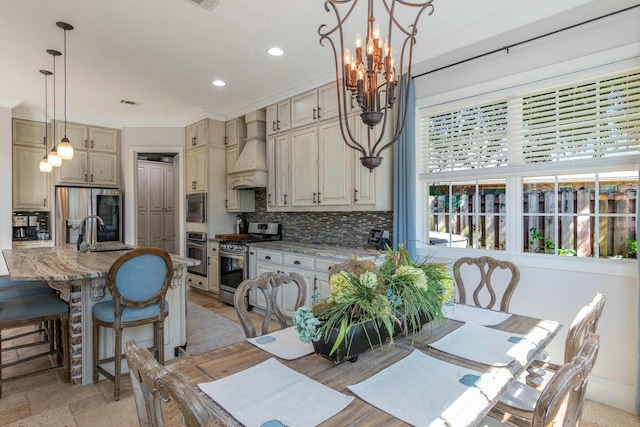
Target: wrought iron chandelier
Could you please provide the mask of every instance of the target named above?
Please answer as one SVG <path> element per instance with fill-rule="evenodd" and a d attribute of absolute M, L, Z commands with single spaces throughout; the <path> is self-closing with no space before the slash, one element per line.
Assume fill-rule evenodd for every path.
<path fill-rule="evenodd" d="M 429 14 L 433 13 L 433 0 L 421 3 L 412 3 L 402 0 L 367 0 L 367 12 L 365 50 L 363 55 L 363 41 L 358 32 L 355 38 L 355 56 L 344 45 L 344 27 L 356 7 L 358 0 L 325 0 L 325 11 L 335 13 L 337 24 L 333 28 L 324 24 L 319 27 L 320 44 L 327 40 L 333 49 L 341 131 L 345 143 L 362 154 L 361 160 L 362 165 L 372 170 L 381 164 L 382 158 L 380 154 L 398 140 L 404 128 L 406 121 L 413 48 L 416 42 L 417 24 L 425 9 L 430 8 Z M 349 123 L 347 105 L 353 97 L 363 112 L 359 115 L 368 130 L 359 139 Z M 388 34 L 384 37 L 379 23 L 374 16 L 374 2 L 382 6 L 387 18 L 384 24 Z M 404 26 L 395 15 L 403 6 L 405 10 L 413 10 L 417 13 L 411 24 Z M 405 39 L 401 44 L 398 67 L 396 67 L 392 46 L 394 32 Z M 374 136 L 374 129 L 378 124 L 383 124 L 379 136 Z M 388 137 L 387 126 L 393 126 L 392 120 L 396 125 Z"/>

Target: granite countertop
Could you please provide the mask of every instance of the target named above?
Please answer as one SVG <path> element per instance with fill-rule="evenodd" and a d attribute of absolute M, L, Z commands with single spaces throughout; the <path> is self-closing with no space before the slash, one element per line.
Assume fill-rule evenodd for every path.
<path fill-rule="evenodd" d="M 2 251 L 11 279 L 16 280 L 26 280 L 63 281 L 106 276 L 109 269 L 118 257 L 124 254 L 127 250 L 116 250 L 101 252 L 88 252 L 84 253 L 77 251 L 75 244 L 65 246 L 30 248 L 6 249 Z M 172 254 L 174 268 L 199 265 L 201 261 Z"/>
<path fill-rule="evenodd" d="M 333 245 L 306 243 L 287 241 L 274 241 L 272 242 L 261 242 L 249 243 L 249 247 L 275 250 L 302 254 L 317 257 L 323 257 L 341 260 L 351 260 L 356 256 L 361 259 L 363 258 L 372 259 L 376 258 L 381 252 L 374 249 L 345 247 Z"/>

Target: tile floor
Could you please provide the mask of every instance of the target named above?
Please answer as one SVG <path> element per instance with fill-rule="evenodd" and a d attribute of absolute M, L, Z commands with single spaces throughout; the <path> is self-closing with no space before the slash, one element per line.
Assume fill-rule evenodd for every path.
<path fill-rule="evenodd" d="M 9 382 L 3 385 L 3 396 L 0 400 L 0 426 L 30 427 L 34 426 L 61 427 L 125 427 L 138 425 L 138 420 L 128 377 L 124 377 L 120 401 L 113 402 L 113 385 L 106 380 L 84 386 L 72 386 L 61 380 L 61 371 L 45 373 L 41 375 Z M 623 427 L 640 426 L 640 417 L 587 400 L 582 427 Z M 235 321 L 237 317 L 233 308 L 198 292 L 190 291 L 188 299 Z M 179 425 L 177 415 L 171 407 L 167 407 L 165 422 L 167 426 Z M 31 350 L 25 349 L 18 352 L 5 352 L 2 359 L 6 361 L 16 357 L 26 357 Z M 12 369 L 24 369 L 30 364 L 24 364 Z M 29 363 L 47 363 L 45 359 Z M 173 360 L 183 360 L 190 355 L 186 355 Z"/>

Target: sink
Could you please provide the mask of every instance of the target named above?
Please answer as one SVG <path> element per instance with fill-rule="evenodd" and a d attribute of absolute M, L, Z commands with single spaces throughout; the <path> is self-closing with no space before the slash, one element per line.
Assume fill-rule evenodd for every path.
<path fill-rule="evenodd" d="M 119 242 L 100 242 L 90 246 L 90 252 L 98 252 L 117 251 L 121 251 L 133 249 L 133 247 L 129 245 Z"/>

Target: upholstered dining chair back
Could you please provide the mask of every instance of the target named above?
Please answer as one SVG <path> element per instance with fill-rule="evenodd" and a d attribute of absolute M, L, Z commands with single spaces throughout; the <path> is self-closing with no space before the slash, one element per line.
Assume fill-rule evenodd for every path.
<path fill-rule="evenodd" d="M 467 304 L 467 294 L 471 293 L 474 305 L 485 308 L 508 312 L 511 298 L 520 280 L 520 272 L 516 265 L 508 261 L 502 261 L 486 256 L 476 258 L 468 257 L 459 258 L 454 264 L 453 271 L 459 303 Z M 497 290 L 502 290 L 502 297 L 499 299 Z M 499 277 L 504 283 L 496 285 Z"/>
<path fill-rule="evenodd" d="M 565 363 L 571 361 L 576 355 L 581 347 L 587 333 L 596 333 L 597 327 L 605 305 L 606 298 L 603 294 L 597 293 L 591 303 L 583 307 L 574 318 L 567 334 L 565 345 L 564 359 Z"/>
<path fill-rule="evenodd" d="M 303 277 L 296 273 L 272 272 L 265 272 L 256 278 L 243 281 L 238 287 L 234 295 L 234 303 L 237 314 L 247 338 L 252 338 L 257 336 L 256 331 L 245 304 L 245 295 L 252 289 L 256 292 L 260 291 L 266 302 L 265 316 L 262 323 L 261 330 L 261 335 L 267 334 L 270 322 L 273 317 L 279 322 L 281 328 L 287 328 L 286 320 L 279 306 L 279 299 L 284 296 L 282 290 L 284 286 L 294 284 L 297 288 L 297 296 L 295 301 L 294 310 L 305 304 L 307 292 L 306 291 L 306 282 Z"/>

